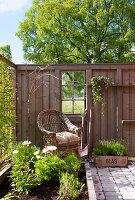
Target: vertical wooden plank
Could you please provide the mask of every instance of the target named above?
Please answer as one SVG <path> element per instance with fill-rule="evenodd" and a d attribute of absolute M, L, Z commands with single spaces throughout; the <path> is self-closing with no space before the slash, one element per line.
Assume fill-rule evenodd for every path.
<path fill-rule="evenodd" d="M 49 103 L 50 99 L 49 98 L 49 92 L 50 84 L 49 79 L 50 81 L 49 77 L 49 73 L 51 72 L 47 71 L 48 72 L 44 71 L 43 72 L 43 110 L 45 110 L 49 109 Z"/>
<path fill-rule="evenodd" d="M 89 152 L 91 153 L 93 148 L 94 142 L 93 124 L 93 112 L 92 97 L 92 93 L 91 86 L 87 85 L 86 90 L 86 98 L 87 96 L 86 101 L 87 117 L 87 135 L 84 135 L 82 141 L 83 143 L 86 139 L 87 140 L 87 144 L 89 144 Z M 91 77 L 92 79 L 92 70 L 86 70 L 86 83 L 88 83 L 90 79 Z"/>
<path fill-rule="evenodd" d="M 28 91 L 27 80 L 28 82 L 27 77 L 27 73 L 29 72 L 25 71 L 22 71 L 21 76 L 21 80 L 22 80 L 21 84 L 22 94 L 22 101 L 21 106 L 22 114 L 21 118 L 22 117 L 21 123 L 22 121 L 22 127 L 21 125 L 22 133 L 22 138 L 20 139 L 24 140 L 22 141 L 27 140 L 28 134 L 28 110 L 27 106 L 28 96 Z"/>
<path fill-rule="evenodd" d="M 123 119 L 129 119 L 129 102 L 130 104 L 129 99 L 129 86 L 128 88 L 129 82 L 129 70 L 123 70 L 123 75 L 122 73 L 123 79 L 123 85 L 127 85 L 127 86 L 123 88 Z"/>
<path fill-rule="evenodd" d="M 129 82 L 129 70 L 123 70 L 122 77 L 123 83 L 122 81 L 123 85 L 127 85 L 128 86 L 124 86 L 122 95 L 122 102 L 123 102 L 122 104 L 123 116 L 122 116 L 125 121 L 126 119 L 129 120 L 129 103 L 130 105 L 129 98 L 129 86 L 128 88 Z M 128 153 L 130 150 L 129 140 L 130 138 L 130 125 L 125 124 L 123 127 L 122 132 L 122 136 L 123 136 L 122 138 L 123 140 L 126 144 L 128 148 Z"/>
<path fill-rule="evenodd" d="M 135 87 L 130 87 L 129 92 L 129 99 L 130 103 L 129 106 L 129 119 L 133 119 L 134 121 L 135 117 Z M 131 85 L 135 85 L 135 70 L 133 69 L 134 70 L 130 70 L 130 80 L 129 84 Z"/>
<path fill-rule="evenodd" d="M 36 90 L 35 95 L 36 99 L 35 100 L 36 102 L 35 115 L 36 129 L 35 142 L 36 145 L 41 147 L 42 145 L 42 136 L 41 132 L 38 127 L 37 124 L 37 117 L 39 113 L 43 110 L 43 75 L 42 71 L 38 71 L 40 72 L 35 72 L 36 80 Z"/>
<path fill-rule="evenodd" d="M 132 118 L 133 119 L 135 119 L 135 87 L 132 87 L 132 100 L 133 104 L 131 105 L 133 105 Z M 135 68 L 133 71 L 132 78 L 133 76 L 132 80 L 132 84 L 135 85 Z"/>
<path fill-rule="evenodd" d="M 129 122 L 130 123 L 123 124 L 123 129 L 124 143 L 126 146 L 128 150 L 128 156 L 134 156 L 135 154 L 135 142 L 134 144 L 135 138 L 135 133 L 134 135 L 135 131 L 135 124 L 133 124 Z"/>
<path fill-rule="evenodd" d="M 61 98 L 60 94 L 61 96 L 60 85 L 60 70 L 55 70 L 55 100 L 54 98 L 55 102 L 55 109 L 59 111 L 60 111 L 61 105 Z"/>
<path fill-rule="evenodd" d="M 116 101 L 117 103 L 116 99 L 117 95 L 116 97 L 116 91 L 115 93 L 116 88 L 114 87 L 110 87 L 112 86 L 108 87 L 108 138 L 109 140 L 114 139 L 116 140 L 117 138 L 117 110 L 116 107 L 117 109 Z M 113 70 L 109 70 L 108 73 L 108 77 L 110 81 L 115 82 L 115 71 Z"/>
<path fill-rule="evenodd" d="M 129 125 L 125 124 L 123 124 L 123 128 L 122 132 L 123 136 L 122 134 L 123 138 L 123 141 L 125 146 L 127 147 L 128 151 L 127 153 L 129 154 L 130 150 L 129 137 L 130 139 L 129 126 L 131 125 L 127 124 Z"/>
<path fill-rule="evenodd" d="M 129 102 L 130 104 L 129 99 L 129 86 L 128 88 L 129 82 L 129 70 L 123 70 L 123 75 L 122 73 L 123 79 L 123 84 L 126 85 L 127 85 L 127 86 L 123 88 L 123 118 L 124 120 L 129 119 Z"/>
<path fill-rule="evenodd" d="M 134 119 L 135 113 L 134 115 L 135 111 L 135 87 L 130 86 L 129 89 L 129 103 L 130 101 L 129 106 L 129 119 L 131 120 L 133 119 L 134 121 L 135 117 Z M 129 144 L 130 142 L 129 150 L 129 154 L 134 154 L 135 152 L 135 143 L 134 145 L 135 137 L 135 125 L 133 124 L 132 123 L 129 127 Z M 133 69 L 131 70 L 130 68 L 129 73 L 129 84 L 131 85 L 135 84 L 134 70 Z"/>
<path fill-rule="evenodd" d="M 94 139 L 94 143 L 95 145 L 97 141 L 101 140 L 101 104 L 97 102 L 95 106 L 93 103 L 93 129 Z M 101 70 L 93 70 L 93 77 L 97 76 L 95 77 L 97 77 L 101 75 Z"/>
<path fill-rule="evenodd" d="M 17 71 L 16 74 L 16 81 L 17 93 L 16 95 L 17 97 L 16 96 L 17 100 L 16 104 L 17 102 L 16 108 L 17 118 L 16 131 L 17 141 L 21 141 L 22 139 L 22 131 L 21 133 L 22 127 L 21 129 L 22 123 L 22 110 L 21 106 L 22 104 L 22 89 L 21 84 L 22 86 L 21 81 L 22 81 L 21 78 L 21 71 Z"/>
<path fill-rule="evenodd" d="M 130 154 L 131 156 L 135 156 L 135 141 L 134 143 L 135 139 L 135 124 L 132 124 L 130 127 L 130 133 L 129 138 L 130 146 L 130 150 L 129 148 Z"/>
<path fill-rule="evenodd" d="M 29 74 L 29 98 L 28 96 L 29 100 L 29 125 L 28 124 L 29 128 L 29 140 L 33 143 L 31 144 L 36 144 L 36 140 L 35 142 L 36 136 L 35 137 L 36 133 L 36 122 L 37 124 L 35 115 L 36 114 L 35 111 L 36 113 L 35 109 L 36 107 L 35 102 L 36 104 L 35 100 L 36 96 L 35 94 L 36 90 L 34 89 L 36 89 L 35 85 L 36 79 L 35 73 L 34 71 L 30 71 Z"/>
<path fill-rule="evenodd" d="M 123 107 L 122 92 L 123 91 L 122 87 L 117 87 L 117 106 L 118 104 L 117 109 L 117 125 L 118 139 L 121 139 L 119 140 L 123 139 L 122 132 L 122 127 L 123 111 Z M 123 79 L 122 75 L 123 75 L 122 69 L 117 69 L 117 83 L 118 85 L 122 85 L 122 77 Z"/>
<path fill-rule="evenodd" d="M 103 114 L 101 109 L 101 131 L 100 135 L 101 134 L 100 138 L 103 139 L 108 139 L 108 89 L 104 88 L 103 93 L 104 105 L 103 112 Z M 108 77 L 108 70 L 102 70 L 100 76 L 107 77 Z"/>
<path fill-rule="evenodd" d="M 55 109 L 55 72 L 54 71 L 50 71 L 50 94 L 49 98 L 50 104 L 50 109 Z"/>

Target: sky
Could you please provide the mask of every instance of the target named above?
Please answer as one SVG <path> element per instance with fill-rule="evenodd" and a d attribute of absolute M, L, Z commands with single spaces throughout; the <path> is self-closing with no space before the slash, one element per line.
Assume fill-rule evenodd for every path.
<path fill-rule="evenodd" d="M 26 60 L 25 62 L 23 58 L 22 41 L 14 34 L 18 31 L 19 25 L 19 21 L 22 21 L 25 13 L 32 5 L 32 0 L 0 0 L 0 46 L 10 45 L 11 50 L 12 54 L 12 60 L 15 64 L 19 64 L 26 63 Z"/>

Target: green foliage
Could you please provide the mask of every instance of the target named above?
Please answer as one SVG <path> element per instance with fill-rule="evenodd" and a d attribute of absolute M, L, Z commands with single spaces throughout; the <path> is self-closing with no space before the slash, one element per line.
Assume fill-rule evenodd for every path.
<path fill-rule="evenodd" d="M 13 131 L 13 126 L 16 122 L 14 104 L 15 91 L 13 91 L 13 74 L 10 66 L 7 66 L 7 65 L 0 62 L 0 150 L 2 153 L 2 157 L 6 156 L 4 155 L 9 153 L 8 152 L 13 140 L 15 139 L 12 133 Z"/>
<path fill-rule="evenodd" d="M 18 198 L 19 200 L 20 197 L 16 195 L 11 194 L 13 193 L 8 193 L 8 194 L 4 196 L 5 197 L 0 199 L 1 200 L 10 200 L 16 198 Z"/>
<path fill-rule="evenodd" d="M 79 170 L 80 166 L 80 163 L 77 158 L 74 154 L 68 154 L 64 159 L 59 157 L 62 154 L 52 154 L 51 151 L 46 152 L 43 157 L 43 150 L 41 151 L 38 147 L 30 145 L 31 141 L 24 141 L 23 143 L 19 143 L 15 146 L 13 151 L 11 155 L 11 159 L 13 164 L 10 174 L 10 178 L 12 182 L 11 184 L 13 188 L 12 192 L 17 192 L 29 194 L 28 193 L 32 190 L 30 189 L 42 183 L 42 181 L 56 180 L 60 177 L 61 173 L 66 171 L 70 172 L 70 174 L 74 173 Z M 76 178 L 73 183 L 75 184 L 75 187 L 78 187 L 78 183 Z M 14 195 L 14 193 L 11 194 Z M 72 178 L 73 180 L 73 175 Z M 76 195 L 76 190 L 75 193 Z"/>
<path fill-rule="evenodd" d="M 75 101 L 74 104 L 74 114 L 77 114 L 84 113 L 84 101 Z M 62 112 L 65 113 L 72 113 L 72 101 L 62 101 Z"/>
<path fill-rule="evenodd" d="M 11 156 L 11 161 L 12 159 L 13 165 L 10 174 L 10 178 L 12 182 L 13 191 L 29 194 L 27 193 L 30 192 L 31 188 L 32 188 L 40 184 L 40 180 L 36 174 L 35 175 L 35 170 L 34 166 L 37 160 L 38 160 L 37 156 L 42 156 L 42 153 L 38 147 L 34 146 L 29 146 L 28 140 L 23 143 L 20 143 L 16 145 L 13 152 Z"/>
<path fill-rule="evenodd" d="M 44 180 L 53 180 L 58 179 L 58 178 L 60 174 L 60 172 L 64 170 L 66 166 L 64 165 L 66 165 L 64 161 L 65 160 L 63 160 L 57 155 L 53 155 L 53 156 L 48 154 L 40 160 L 36 162 L 35 167 L 35 171 L 38 176 L 41 180 L 41 181 Z"/>
<path fill-rule="evenodd" d="M 59 176 L 61 172 L 66 171 L 70 173 L 74 173 L 75 174 L 80 168 L 80 162 L 74 153 L 69 153 L 64 159 L 60 158 L 61 157 L 57 154 L 54 155 L 48 154 L 40 160 L 37 161 L 35 165 L 35 171 L 37 175 L 38 175 L 41 180 L 53 180 L 58 179 Z"/>
<path fill-rule="evenodd" d="M 126 155 L 127 151 L 127 148 L 122 144 L 116 141 L 110 141 L 102 140 L 104 141 L 99 141 L 95 148 L 93 150 L 94 154 L 97 155 L 108 156 L 106 155 L 115 156 L 122 156 Z"/>
<path fill-rule="evenodd" d="M 78 180 L 78 178 L 74 178 L 76 177 L 72 174 L 69 174 L 67 171 L 66 173 L 62 173 L 61 176 L 60 181 L 59 196 L 61 198 L 68 198 L 72 199 L 72 200 L 77 198 L 82 190 L 84 186 L 84 184 L 80 183 Z"/>
<path fill-rule="evenodd" d="M 83 98 L 84 96 L 84 72 L 79 72 L 73 71 L 75 72 L 62 72 L 62 85 L 65 85 L 62 88 L 62 99 L 77 98 Z M 74 86 L 74 90 L 72 92 L 72 86 Z"/>
<path fill-rule="evenodd" d="M 90 80 L 91 85 L 92 83 L 92 91 L 93 103 L 96 104 L 97 102 L 101 102 L 102 106 L 102 112 L 103 110 L 104 104 L 103 93 L 103 89 L 108 87 L 109 85 L 114 84 L 109 82 L 109 78 L 101 76 L 97 76 L 99 77 L 92 77 Z"/>
<path fill-rule="evenodd" d="M 31 8 L 25 14 L 24 20 L 19 25 L 18 37 L 22 40 L 23 44 L 24 56 L 28 59 L 35 63 L 106 63 L 116 63 L 135 62 L 135 55 L 133 51 L 133 47 L 135 44 L 135 3 L 131 0 L 86 0 L 77 1 L 79 0 L 52 0 L 54 1 L 46 0 L 34 0 Z"/>
<path fill-rule="evenodd" d="M 5 45 L 7 46 L 0 47 L 0 54 L 6 57 L 7 59 L 12 60 L 12 56 L 11 52 L 10 45 Z"/>
<path fill-rule="evenodd" d="M 81 163 L 80 162 L 74 153 L 71 154 L 70 152 L 65 158 L 64 160 L 66 164 L 66 167 L 65 168 L 68 173 L 74 173 L 78 172 L 79 168 L 80 170 Z"/>

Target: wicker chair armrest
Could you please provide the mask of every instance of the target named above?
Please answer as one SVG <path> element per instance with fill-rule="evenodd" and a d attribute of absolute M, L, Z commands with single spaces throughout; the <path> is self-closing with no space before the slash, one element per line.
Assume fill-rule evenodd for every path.
<path fill-rule="evenodd" d="M 81 127 L 78 127 L 71 123 L 70 120 L 65 116 L 67 115 L 62 114 L 62 118 L 67 127 L 69 131 L 79 136 L 80 136 L 81 132 Z"/>
<path fill-rule="evenodd" d="M 49 135 L 55 134 L 57 133 L 53 132 L 47 130 L 42 127 L 40 127 L 38 126 L 41 132 Z"/>

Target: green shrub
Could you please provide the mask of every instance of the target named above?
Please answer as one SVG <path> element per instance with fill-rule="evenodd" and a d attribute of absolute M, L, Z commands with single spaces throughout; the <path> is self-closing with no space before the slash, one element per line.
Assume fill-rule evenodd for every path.
<path fill-rule="evenodd" d="M 25 141 L 22 143 L 20 143 L 16 145 L 13 152 L 11 156 L 11 161 L 12 159 L 13 165 L 10 174 L 10 178 L 12 182 L 11 184 L 13 188 L 13 192 L 14 191 L 20 192 L 28 194 L 28 191 L 29 193 L 31 189 L 41 183 L 38 177 L 35 173 L 34 165 L 37 160 L 39 159 L 38 157 L 42 155 L 42 153 L 38 147 L 29 145 L 30 143 L 29 141 Z"/>
<path fill-rule="evenodd" d="M 126 155 L 127 151 L 127 148 L 123 145 L 117 142 L 113 144 L 112 147 L 112 155 L 117 156 L 122 156 Z"/>
<path fill-rule="evenodd" d="M 0 61 L 0 161 L 10 154 L 8 153 L 12 145 L 15 138 L 13 135 L 13 129 L 16 122 L 15 106 L 15 102 L 14 100 L 15 96 L 15 92 L 13 89 L 13 72 L 11 67 L 6 64 L 2 64 L 4 63 Z"/>
<path fill-rule="evenodd" d="M 30 189 L 42 183 L 43 180 L 47 181 L 51 180 L 55 180 L 59 178 L 61 173 L 67 171 L 71 174 L 74 173 L 79 170 L 80 166 L 80 163 L 77 157 L 73 154 L 68 154 L 65 158 L 61 158 L 59 154 L 54 154 L 51 152 L 52 146 L 47 148 L 42 151 L 38 147 L 30 145 L 31 141 L 24 141 L 23 143 L 19 143 L 15 146 L 13 151 L 11 155 L 11 159 L 13 164 L 12 169 L 10 173 L 10 178 L 12 182 L 13 191 L 18 192 L 29 194 L 28 193 L 32 190 Z M 43 153 L 44 151 L 44 155 L 43 157 Z"/>
<path fill-rule="evenodd" d="M 66 173 L 62 173 L 61 176 L 60 181 L 59 196 L 61 198 L 69 198 L 73 200 L 74 199 L 78 197 L 84 186 L 84 184 L 80 183 L 78 180 L 78 178 L 75 178 L 74 174 L 69 174 L 67 171 Z"/>
<path fill-rule="evenodd" d="M 70 173 L 74 173 L 78 171 L 80 168 L 81 164 L 79 160 L 74 153 L 69 153 L 65 158 L 65 160 L 64 158 L 66 165 L 66 169 L 65 167 L 66 171 L 68 171 Z"/>
<path fill-rule="evenodd" d="M 95 155 L 99 155 L 108 156 L 106 155 L 115 156 L 122 156 L 126 155 L 127 149 L 124 145 L 119 142 L 115 141 L 110 141 L 102 140 L 104 141 L 99 141 L 95 148 L 94 147 L 93 151 Z"/>
<path fill-rule="evenodd" d="M 57 155 L 51 155 L 49 154 L 47 155 L 40 160 L 38 160 L 35 164 L 35 171 L 38 176 L 41 180 L 41 181 L 44 180 L 54 180 L 58 178 L 59 178 L 60 172 L 64 170 L 66 166 L 66 164 L 64 160 L 62 159 Z"/>

